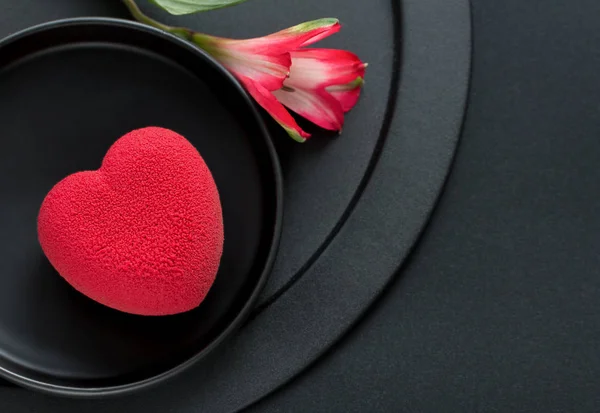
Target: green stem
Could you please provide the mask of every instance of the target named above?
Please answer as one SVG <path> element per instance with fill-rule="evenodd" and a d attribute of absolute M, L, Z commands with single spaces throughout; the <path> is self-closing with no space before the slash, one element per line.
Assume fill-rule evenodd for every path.
<path fill-rule="evenodd" d="M 134 0 L 122 0 L 125 5 L 134 19 L 140 22 L 162 30 L 173 34 L 186 40 L 191 41 L 193 38 L 194 33 L 192 30 L 182 27 L 175 27 L 164 24 L 159 22 L 143 13 L 139 7 Z"/>

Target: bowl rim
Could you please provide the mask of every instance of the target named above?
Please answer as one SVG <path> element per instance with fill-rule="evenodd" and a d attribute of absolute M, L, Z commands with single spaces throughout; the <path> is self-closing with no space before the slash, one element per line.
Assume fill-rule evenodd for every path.
<path fill-rule="evenodd" d="M 222 65 L 207 53 L 183 39 L 162 30 L 130 20 L 104 17 L 78 17 L 55 20 L 32 26 L 16 32 L 0 40 L 0 54 L 2 48 L 25 37 L 51 29 L 68 26 L 78 26 L 101 25 L 118 27 L 145 32 L 172 42 L 194 54 L 206 64 L 218 70 L 226 80 L 234 85 L 241 98 L 248 107 L 264 139 L 268 157 L 271 161 L 271 170 L 275 188 L 275 214 L 270 248 L 261 273 L 252 293 L 233 321 L 207 346 L 183 362 L 163 372 L 139 381 L 115 386 L 84 388 L 53 384 L 30 378 L 12 371 L 0 365 L 0 376 L 18 385 L 47 394 L 78 398 L 97 398 L 129 394 L 146 389 L 164 382 L 183 372 L 208 355 L 234 333 L 249 316 L 261 293 L 268 279 L 276 258 L 281 235 L 283 216 L 283 175 L 276 150 L 264 121 L 252 99 L 234 76 Z"/>

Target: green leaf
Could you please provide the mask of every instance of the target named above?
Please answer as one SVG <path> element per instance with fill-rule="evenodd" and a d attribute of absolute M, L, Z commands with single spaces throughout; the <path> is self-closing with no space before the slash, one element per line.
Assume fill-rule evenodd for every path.
<path fill-rule="evenodd" d="M 183 15 L 212 10 L 224 7 L 232 6 L 243 2 L 247 0 L 150 0 L 171 14 L 176 15 Z"/>

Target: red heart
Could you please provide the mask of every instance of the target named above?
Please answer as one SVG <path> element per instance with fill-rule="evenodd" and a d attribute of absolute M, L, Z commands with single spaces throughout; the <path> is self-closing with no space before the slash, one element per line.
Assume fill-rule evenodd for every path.
<path fill-rule="evenodd" d="M 117 310 L 140 315 L 170 315 L 194 309 L 203 301 L 214 281 L 220 262 L 223 246 L 223 223 L 221 206 L 216 185 L 208 168 L 198 152 L 185 138 L 170 130 L 152 127 L 133 131 L 119 139 L 108 151 L 99 170 L 74 173 L 58 183 L 45 198 L 38 217 L 38 234 L 42 249 L 54 267 L 74 288 L 94 300 Z"/>

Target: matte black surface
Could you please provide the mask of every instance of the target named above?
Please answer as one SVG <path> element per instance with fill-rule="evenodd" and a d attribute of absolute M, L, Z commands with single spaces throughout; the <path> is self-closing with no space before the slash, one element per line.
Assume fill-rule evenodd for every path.
<path fill-rule="evenodd" d="M 307 19 L 338 14 L 346 24 L 341 34 L 324 42 L 327 46 L 353 50 L 369 63 L 389 60 L 389 66 L 370 65 L 363 103 L 370 96 L 377 99 L 368 106 L 361 104 L 347 116 L 350 125 L 339 139 L 316 134 L 312 141 L 304 145 L 280 146 L 286 181 L 286 190 L 296 198 L 285 213 L 305 211 L 332 225 L 334 230 L 321 232 L 323 227 L 315 225 L 315 233 L 325 234 L 325 244 L 317 237 L 308 237 L 306 243 L 282 245 L 282 252 L 291 256 L 316 257 L 305 261 L 307 267 L 269 306 L 263 307 L 236 337 L 181 377 L 148 393 L 115 401 L 97 402 L 51 401 L 33 394 L 20 401 L 34 408 L 38 403 L 58 409 L 75 408 L 100 411 L 122 409 L 129 411 L 201 410 L 215 412 L 236 410 L 258 399 L 290 379 L 332 345 L 382 290 L 413 244 L 426 221 L 444 181 L 457 141 L 463 115 L 470 65 L 470 32 L 468 3 L 463 0 L 446 1 L 438 0 L 396 2 L 380 1 L 366 5 L 360 0 L 316 0 L 288 3 L 284 9 L 274 0 L 248 1 L 239 7 L 181 20 L 172 17 L 171 22 L 191 21 L 194 27 L 224 35 L 250 35 L 263 34 Z M 311 233 L 311 224 L 300 221 L 283 229 L 285 233 Z M 319 201 L 310 195 L 325 188 L 327 195 Z M 371 110 L 387 106 L 384 117 Z M 366 19 L 355 10 L 364 10 L 372 19 Z M 67 9 L 67 0 L 57 4 Z M 242 16 L 260 16 L 242 21 Z M 19 397 L 18 391 L 6 397 Z M 380 129 L 373 120 L 382 121 Z M 334 190 L 344 196 L 337 198 Z M 299 162 L 304 156 L 309 162 Z"/>
<path fill-rule="evenodd" d="M 395 283 L 356 330 L 302 378 L 248 412 L 328 412 L 452 412 L 562 412 L 597 413 L 600 408 L 600 206 L 599 188 L 600 132 L 600 3 L 596 0 L 473 0 L 474 52 L 472 86 L 465 128 L 450 179 L 421 242 Z"/>
<path fill-rule="evenodd" d="M 23 33 L 0 44 L 0 122 L 3 136 L 0 153 L 0 368 L 15 380 L 50 391 L 96 394 L 125 391 L 180 367 L 212 350 L 248 314 L 272 266 L 280 228 L 282 194 L 280 173 L 272 144 L 250 100 L 227 73 L 189 44 L 145 27 L 122 21 L 78 20 L 48 25 Z M 107 150 L 119 137 L 133 129 L 155 125 L 170 128 L 186 136 L 201 153 L 214 176 L 221 197 L 225 230 L 224 251 L 217 279 L 201 306 L 191 312 L 171 317 L 141 317 L 118 312 L 91 301 L 70 287 L 52 268 L 37 243 L 36 220 L 41 202 L 53 185 L 72 172 L 97 169 Z"/>
<path fill-rule="evenodd" d="M 600 124 L 599 29 L 600 3 L 596 0 L 473 0 L 474 60 L 470 107 L 455 165 L 445 192 L 419 246 L 382 301 L 342 345 L 334 348 L 316 367 L 275 398 L 257 406 L 252 412 L 473 412 L 598 412 L 600 322 L 598 270 L 598 171 Z M 195 412 L 212 411 L 194 397 L 185 380 L 158 395 L 123 399 L 121 404 L 74 402 L 49 398 L 18 389 L 0 389 L 0 409 L 10 412 L 80 412 L 82 406 L 96 411 L 161 412 Z M 219 19 L 205 16 L 189 20 L 222 28 L 222 34 L 252 25 L 273 27 L 277 22 L 320 16 L 324 12 L 351 13 L 343 4 L 325 1 L 289 1 L 284 9 L 280 0 L 253 0 L 240 7 L 257 13 L 236 18 L 236 8 L 218 14 Z M 51 3 L 40 0 L 3 1 L 0 31 L 70 14 L 119 13 L 113 2 L 56 0 Z M 314 8 L 315 12 L 293 13 L 300 3 Z M 440 27 L 432 22 L 424 29 L 435 33 Z M 336 167 L 333 156 L 323 163 Z M 265 20 L 253 17 L 265 12 Z M 403 195 L 391 196 L 399 203 Z M 273 372 L 282 368 L 274 363 Z M 364 12 L 357 19 L 366 20 Z"/>
<path fill-rule="evenodd" d="M 339 136 L 315 129 L 311 141 L 303 145 L 296 145 L 277 127 L 272 134 L 280 155 L 285 177 L 284 225 L 280 249 L 272 274 L 260 298 L 262 308 L 271 303 L 305 273 L 337 234 L 360 195 L 387 134 L 387 128 L 396 90 L 394 76 L 398 76 L 395 45 L 400 41 L 397 37 L 399 13 L 392 10 L 392 4 L 401 5 L 401 0 L 249 0 L 248 2 L 230 9 L 184 17 L 169 17 L 144 1 L 140 2 L 152 16 L 175 25 L 186 24 L 199 30 L 231 37 L 245 38 L 262 35 L 309 20 L 329 16 L 339 18 L 342 25 L 341 32 L 318 43 L 315 47 L 341 48 L 353 51 L 369 64 L 366 80 L 368 87 L 364 88 L 357 106 L 346 116 L 343 135 Z"/>

